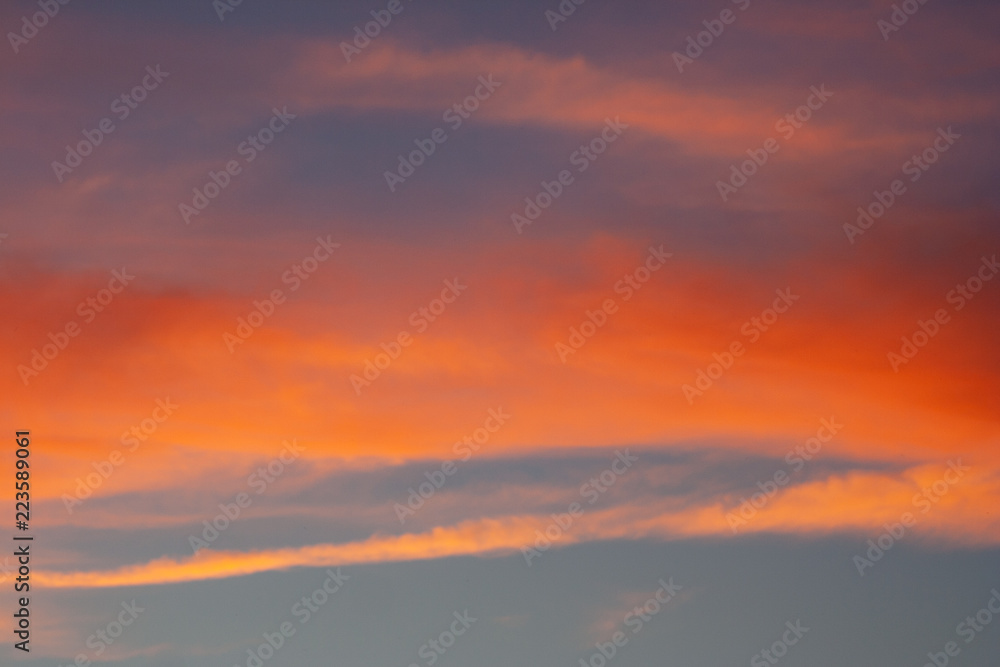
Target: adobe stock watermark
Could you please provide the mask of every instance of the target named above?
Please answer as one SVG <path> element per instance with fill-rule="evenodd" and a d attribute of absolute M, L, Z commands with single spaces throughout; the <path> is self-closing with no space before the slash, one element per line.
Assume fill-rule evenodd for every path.
<path fill-rule="evenodd" d="M 483 425 L 453 444 L 452 451 L 458 458 L 443 461 L 439 467 L 423 473 L 427 480 L 419 484 L 416 488 L 409 487 L 405 504 L 395 503 L 393 509 L 401 525 L 409 517 L 415 515 L 444 485 L 449 477 L 458 471 L 458 462 L 468 462 L 493 435 L 512 417 L 500 407 L 489 410 Z"/>
<path fill-rule="evenodd" d="M 552 513 L 550 522 L 543 531 L 536 529 L 534 546 L 522 546 L 521 551 L 528 566 L 532 566 L 532 560 L 538 558 L 565 534 L 585 512 L 585 508 L 580 502 L 574 501 L 569 504 L 565 513 Z M 629 471 L 639 458 L 630 454 L 628 448 L 623 451 L 617 450 L 610 466 L 580 486 L 579 495 L 587 501 L 587 505 L 593 505 L 624 475 Z"/>
<path fill-rule="evenodd" d="M 276 311 L 278 306 L 282 305 L 288 300 L 284 289 L 274 288 L 264 300 L 253 300 L 253 307 L 246 317 L 241 316 L 236 319 L 237 325 L 234 333 L 223 332 L 223 341 L 230 353 L 234 353 L 237 345 L 243 345 Z M 330 234 L 325 238 L 317 236 L 317 242 L 311 252 L 282 273 L 281 283 L 288 286 L 288 292 L 295 292 L 331 257 L 334 250 L 340 248 L 341 244 L 332 242 Z"/>
<path fill-rule="evenodd" d="M 89 658 L 87 652 L 82 651 L 75 656 L 73 664 L 59 667 L 87 667 L 93 662 L 102 662 L 109 659 L 98 660 L 124 633 L 127 628 L 131 627 L 145 609 L 139 606 L 134 598 L 130 603 L 121 602 L 122 611 L 118 612 L 116 618 L 87 637 L 84 645 L 93 652 Z"/>
<path fill-rule="evenodd" d="M 62 6 L 68 5 L 71 0 L 38 0 L 37 4 L 42 9 L 29 16 L 22 16 L 20 30 L 16 32 L 11 31 L 6 34 L 15 54 L 26 44 L 60 12 Z"/>
<path fill-rule="evenodd" d="M 186 224 L 190 224 L 191 219 L 201 214 L 231 183 L 234 178 L 242 173 L 243 165 L 247 165 L 256 159 L 275 140 L 276 136 L 284 131 L 297 116 L 288 112 L 287 105 L 279 111 L 275 106 L 272 110 L 273 115 L 267 124 L 238 145 L 236 151 L 244 160 L 243 164 L 236 158 L 227 161 L 220 171 L 209 170 L 208 179 L 202 187 L 193 187 L 193 195 L 190 205 L 184 202 L 178 204 L 179 213 Z"/>
<path fill-rule="evenodd" d="M 401 330 L 395 340 L 380 344 L 382 352 L 375 354 L 374 359 L 366 359 L 362 375 L 352 374 L 349 379 L 356 395 L 360 397 L 362 388 L 370 386 L 397 359 L 401 356 L 403 349 L 410 346 L 414 340 L 410 330 Z M 415 328 L 416 334 L 422 334 L 443 314 L 449 305 L 455 302 L 468 287 L 456 279 L 443 281 L 445 286 L 438 298 L 432 299 L 427 306 L 419 308 L 410 315 L 408 321 Z"/>
<path fill-rule="evenodd" d="M 942 326 L 951 321 L 951 315 L 946 308 L 939 308 L 934 312 L 933 317 L 926 320 L 918 319 L 916 328 L 910 336 L 903 336 L 899 352 L 890 351 L 887 355 L 888 362 L 895 373 L 899 372 L 900 367 L 910 362 L 939 332 Z M 986 282 L 991 281 L 1000 271 L 1000 265 L 995 254 L 990 258 L 983 256 L 977 272 L 948 292 L 945 296 L 946 303 L 952 305 L 955 312 L 960 311 L 982 290 Z"/>
<path fill-rule="evenodd" d="M 442 631 L 435 637 L 429 640 L 418 649 L 418 656 L 423 659 L 425 667 L 431 667 L 436 664 L 445 653 L 456 643 L 458 638 L 464 635 L 478 619 L 471 616 L 469 610 L 467 609 L 462 612 L 455 611 L 452 615 L 455 619 L 450 624 L 448 628 Z M 413 662 L 407 667 L 421 667 L 419 663 Z"/>
<path fill-rule="evenodd" d="M 714 362 L 709 363 L 705 369 L 699 369 L 696 374 L 694 385 L 684 384 L 681 389 L 690 406 L 694 403 L 694 399 L 704 395 L 725 372 L 733 367 L 735 359 L 746 353 L 746 346 L 739 340 L 734 340 L 723 353 L 713 353 Z M 756 343 L 778 320 L 781 314 L 786 313 L 800 296 L 792 293 L 790 287 L 776 290 L 777 297 L 773 302 L 771 307 L 763 310 L 760 315 L 749 319 L 740 327 L 740 333 L 749 339 L 748 344 Z"/>
<path fill-rule="evenodd" d="M 890 33 L 899 31 L 901 27 L 907 23 L 910 17 L 914 15 L 918 12 L 922 5 L 926 4 L 929 0 L 904 0 L 898 5 L 894 3 L 888 21 L 884 19 L 880 19 L 876 21 L 876 25 L 883 37 L 884 41 L 888 41 Z"/>
<path fill-rule="evenodd" d="M 759 490 L 748 498 L 740 497 L 741 504 L 726 514 L 727 523 L 734 534 L 742 527 L 747 525 L 778 493 L 780 489 L 788 485 L 792 475 L 802 470 L 806 463 L 818 455 L 825 443 L 829 443 L 844 426 L 836 422 L 836 418 L 821 419 L 815 437 L 808 438 L 805 443 L 788 451 L 784 458 L 791 471 L 779 469 L 765 482 L 758 481 L 756 485 Z"/>
<path fill-rule="evenodd" d="M 69 320 L 59 331 L 48 333 L 49 342 L 42 345 L 41 350 L 33 348 L 31 352 L 30 366 L 19 364 L 17 370 L 24 386 L 28 386 L 30 380 L 39 376 L 58 355 L 68 347 L 71 338 L 77 337 L 82 331 L 81 324 L 75 320 Z M 76 312 L 83 320 L 83 324 L 89 324 L 114 301 L 117 295 L 121 294 L 136 276 L 127 273 L 125 266 L 120 270 L 112 270 L 107 286 L 78 304 Z"/>
<path fill-rule="evenodd" d="M 524 227 L 529 226 L 541 216 L 542 211 L 550 207 L 554 201 L 560 197 L 568 186 L 576 182 L 571 170 L 565 169 L 559 172 L 552 182 L 541 181 L 541 191 L 534 196 L 525 197 L 525 207 L 522 213 L 514 212 L 510 217 L 515 230 L 518 234 L 522 233 Z M 584 173 L 630 126 L 622 123 L 617 115 L 614 120 L 607 118 L 604 127 L 597 136 L 581 146 L 570 155 L 569 160 L 570 165 L 576 167 L 577 173 Z"/>
<path fill-rule="evenodd" d="M 354 37 L 352 42 L 341 41 L 340 47 L 347 63 L 351 62 L 352 58 L 361 54 L 364 49 L 371 45 L 372 41 L 380 35 L 384 29 L 390 25 L 394 17 L 402 13 L 405 7 L 400 0 L 389 0 L 385 9 L 377 10 L 371 10 L 370 14 L 374 20 L 369 21 L 362 26 L 357 24 L 354 29 Z"/>
<path fill-rule="evenodd" d="M 778 152 L 782 146 L 776 138 L 770 137 L 763 142 L 763 147 L 759 149 L 749 149 L 745 152 L 751 159 L 745 160 L 737 166 L 734 162 L 730 168 L 730 175 L 727 181 L 718 180 L 716 186 L 723 202 L 727 201 L 730 196 L 737 193 L 759 169 L 768 162 L 770 156 Z M 814 112 L 822 108 L 834 93 L 827 90 L 824 83 L 818 87 L 812 85 L 805 103 L 776 121 L 774 125 L 775 131 L 779 132 L 786 141 L 791 139 L 797 130 L 802 128 L 812 117 Z"/>
<path fill-rule="evenodd" d="M 969 644 L 992 623 L 995 615 L 1000 614 L 1000 592 L 996 587 L 990 590 L 991 595 L 982 608 L 977 611 L 974 616 L 970 615 L 956 626 L 955 633 L 964 639 L 965 645 Z M 940 652 L 927 652 L 928 660 L 922 667 L 945 667 L 950 663 L 951 659 L 958 656 L 961 652 L 961 648 L 956 641 L 948 641 Z"/>
<path fill-rule="evenodd" d="M 587 0 L 561 0 L 555 10 L 549 9 L 545 11 L 544 16 L 553 32 L 557 30 L 559 24 L 564 22 L 575 13 L 578 7 L 584 4 Z"/>
<path fill-rule="evenodd" d="M 8 579 L 16 579 L 16 575 L 18 574 L 18 570 L 17 563 L 11 564 L 9 556 L 4 556 L 3 560 L 0 564 L 0 583 L 6 583 Z"/>
<path fill-rule="evenodd" d="M 883 217 L 901 195 L 907 193 L 907 188 L 902 179 L 893 179 L 886 191 L 873 191 L 874 200 L 864 207 L 857 207 L 858 216 L 855 224 L 845 223 L 843 228 L 849 242 L 854 245 L 856 237 L 862 235 L 874 225 L 875 221 Z M 948 150 L 962 136 L 952 131 L 950 125 L 947 130 L 939 127 L 936 136 L 931 145 L 927 146 L 920 154 L 915 154 L 901 166 L 903 174 L 909 176 L 910 182 L 915 182 L 938 161 L 940 155 Z"/>
<path fill-rule="evenodd" d="M 604 300 L 598 309 L 585 311 L 586 318 L 577 326 L 570 326 L 567 344 L 560 341 L 555 344 L 555 350 L 563 364 L 567 363 L 568 355 L 574 354 L 596 335 L 597 331 L 607 323 L 610 316 L 619 312 L 619 305 L 613 297 Z M 664 266 L 673 253 L 664 252 L 662 243 L 658 248 L 650 246 L 645 261 L 614 284 L 614 293 L 622 295 L 622 301 L 627 302 L 650 280 L 653 274 Z"/>
<path fill-rule="evenodd" d="M 242 515 L 243 511 L 253 505 L 253 499 L 247 492 L 239 492 L 231 502 L 218 504 L 220 512 L 210 520 L 202 520 L 203 530 L 200 538 L 193 534 L 189 535 L 188 541 L 194 555 L 201 549 L 207 548 L 215 541 Z M 257 495 L 263 494 L 299 457 L 307 448 L 298 445 L 293 438 L 291 442 L 283 441 L 283 448 L 277 456 L 248 476 L 246 483 Z"/>
<path fill-rule="evenodd" d="M 75 507 L 81 505 L 121 466 L 125 463 L 126 457 L 122 450 L 116 449 L 110 452 L 107 459 L 91 463 L 95 471 L 82 478 L 75 478 L 76 486 L 72 494 L 63 493 L 61 498 L 68 513 L 72 514 Z M 155 400 L 156 405 L 148 417 L 121 434 L 120 443 L 131 453 L 135 452 L 139 446 L 155 433 L 161 424 L 169 418 L 179 406 L 175 404 L 168 398 Z"/>
<path fill-rule="evenodd" d="M 243 0 L 213 0 L 212 5 L 221 23 L 225 21 L 226 14 L 234 12 L 242 4 Z"/>
<path fill-rule="evenodd" d="M 773 642 L 769 648 L 762 650 L 751 658 L 750 663 L 752 667 L 768 667 L 776 664 L 787 654 L 790 647 L 796 645 L 811 628 L 802 626 L 800 618 L 793 622 L 789 621 L 785 624 L 786 629 L 782 634 L 781 638 Z"/>
<path fill-rule="evenodd" d="M 860 576 L 865 576 L 865 570 L 872 567 L 899 541 L 905 536 L 907 529 L 915 526 L 918 518 L 911 512 L 904 512 L 897 523 L 889 523 L 883 524 L 884 531 L 874 539 L 867 540 L 868 548 L 864 555 L 855 555 L 852 560 Z M 958 483 L 972 467 L 962 465 L 961 459 L 948 462 L 949 466 L 943 476 L 913 496 L 911 504 L 925 514 Z"/>
<path fill-rule="evenodd" d="M 58 182 L 62 183 L 67 175 L 71 174 L 73 170 L 82 165 L 84 159 L 92 154 L 97 146 L 101 145 L 106 137 L 117 128 L 111 117 L 105 117 L 98 122 L 93 130 L 82 130 L 83 139 L 74 146 L 67 145 L 64 162 L 53 161 L 51 165 Z M 110 105 L 110 112 L 116 116 L 119 122 L 125 121 L 140 104 L 169 77 L 171 73 L 161 71 L 159 64 L 155 67 L 147 66 L 145 70 L 146 74 L 132 89 L 115 98 Z"/>
<path fill-rule="evenodd" d="M 637 606 L 623 616 L 623 624 L 630 629 L 633 635 L 637 634 L 682 590 L 684 586 L 674 584 L 672 576 L 666 582 L 662 578 L 658 581 L 659 587 L 642 605 Z M 596 651 L 592 652 L 587 658 L 580 658 L 580 667 L 604 667 L 615 658 L 619 651 L 627 645 L 631 637 L 623 631 L 619 630 L 612 634 L 608 642 L 599 642 L 595 644 Z"/>
<path fill-rule="evenodd" d="M 424 164 L 428 158 L 436 152 L 438 146 L 448 140 L 448 131 L 440 127 L 433 129 L 428 138 L 413 140 L 417 148 L 406 155 L 400 153 L 395 171 L 384 170 L 384 177 L 390 192 L 395 192 L 396 188 L 414 174 L 418 168 Z M 491 72 L 488 77 L 478 76 L 479 84 L 471 95 L 454 104 L 444 112 L 442 118 L 444 122 L 449 124 L 451 132 L 456 132 L 480 107 L 481 103 L 489 99 L 503 83 L 495 81 Z"/>
<path fill-rule="evenodd" d="M 308 623 L 327 605 L 335 594 L 341 590 L 350 576 L 341 572 L 339 566 L 336 570 L 327 569 L 325 578 L 321 585 L 292 605 L 289 614 L 298 620 L 300 626 Z M 255 647 L 246 649 L 247 656 L 242 665 L 236 663 L 233 667 L 261 667 L 273 658 L 276 654 L 298 630 L 289 619 L 280 623 L 276 631 L 262 633 L 264 642 Z"/>
<path fill-rule="evenodd" d="M 688 36 L 685 54 L 675 51 L 672 56 L 680 74 L 684 72 L 684 66 L 692 64 L 698 58 L 723 34 L 727 25 L 733 24 L 738 16 L 733 10 L 726 8 L 720 12 L 718 19 L 706 19 L 701 22 L 707 29 L 699 32 L 694 36 Z M 745 11 L 750 5 L 750 0 L 732 0 L 733 4 L 737 5 L 740 11 Z"/>

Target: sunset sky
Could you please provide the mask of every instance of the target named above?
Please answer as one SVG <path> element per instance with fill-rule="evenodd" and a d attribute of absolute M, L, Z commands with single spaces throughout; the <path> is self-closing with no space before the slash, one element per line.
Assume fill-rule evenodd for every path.
<path fill-rule="evenodd" d="M 3 424 L 32 434 L 31 653 L 16 650 L 8 627 L 0 653 L 3 665 L 159 667 L 510 667 L 649 667 L 925 665 L 954 642 L 948 665 L 983 667 L 1000 661 L 1000 317 L 1000 74 L 1000 6 L 991 2 L 633 2 L 247 1 L 77 2 L 0 2 L 0 110 L 2 125 L 0 244 Z M 3 615 L 15 610 L 13 549 L 0 556 Z M 11 476 L 15 458 L 9 445 L 0 465 Z"/>

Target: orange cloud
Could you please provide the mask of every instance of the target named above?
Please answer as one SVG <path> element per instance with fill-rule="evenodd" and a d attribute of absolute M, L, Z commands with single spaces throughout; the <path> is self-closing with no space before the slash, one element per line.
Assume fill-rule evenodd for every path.
<path fill-rule="evenodd" d="M 942 455 L 967 455 L 996 464 L 996 397 L 984 368 L 997 355 L 987 331 L 989 294 L 970 304 L 899 374 L 891 373 L 885 354 L 943 301 L 945 288 L 904 285 L 877 299 L 862 277 L 832 274 L 820 293 L 803 291 L 800 300 L 754 344 L 741 332 L 741 325 L 770 305 L 781 283 L 766 277 L 753 281 L 679 253 L 627 302 L 613 285 L 643 260 L 644 247 L 624 239 L 601 238 L 580 247 L 561 245 L 558 259 L 547 242 L 472 252 L 450 266 L 471 287 L 358 397 L 349 381 L 401 330 L 412 330 L 408 315 L 438 294 L 442 277 L 422 265 L 441 261 L 434 253 L 415 259 L 405 249 L 380 246 L 378 252 L 392 258 L 398 274 L 425 276 L 393 289 L 345 290 L 342 284 L 374 249 L 357 247 L 296 294 L 232 354 L 221 339 L 261 296 L 280 284 L 281 265 L 255 279 L 262 287 L 252 295 L 156 293 L 136 281 L 25 388 L 15 369 L 75 315 L 75 304 L 107 280 L 100 274 L 81 277 L 39 273 L 0 290 L 0 306 L 20 314 L 20 326 L 1 333 L 9 370 L 0 383 L 14 400 L 23 426 L 45 425 L 39 433 L 60 455 L 37 489 L 42 498 L 57 498 L 121 445 L 121 435 L 150 415 L 157 399 L 169 398 L 181 406 L 129 462 L 129 472 L 109 481 L 106 493 L 174 484 L 180 465 L 160 456 L 176 445 L 199 453 L 194 466 L 216 466 L 219 452 L 246 452 L 248 457 L 269 457 L 280 440 L 294 437 L 309 446 L 309 459 L 372 457 L 394 459 L 449 457 L 453 443 L 479 424 L 488 408 L 502 406 L 514 416 L 493 445 L 496 454 L 627 442 L 664 447 L 709 437 L 735 448 L 780 456 L 787 441 L 803 441 L 815 431 L 815 420 L 833 415 L 846 424 L 830 451 L 843 458 L 921 460 Z M 606 298 L 617 298 L 620 308 L 586 345 L 561 364 L 555 349 Z M 747 350 L 706 393 L 689 404 L 681 390 L 734 341 L 743 341 Z M 869 312 L 879 327 L 860 332 L 855 322 Z M 884 300 L 895 298 L 905 306 L 883 307 Z"/>
<path fill-rule="evenodd" d="M 394 536 L 376 535 L 362 541 L 245 552 L 202 550 L 191 558 L 161 558 L 145 564 L 92 572 L 39 572 L 35 578 L 49 588 L 86 588 L 175 583 L 240 576 L 295 567 L 324 567 L 469 556 L 502 556 L 537 547 L 539 558 L 546 550 L 590 541 L 618 539 L 674 539 L 696 537 L 732 537 L 734 524 L 739 533 L 831 534 L 838 533 L 878 534 L 886 523 L 899 523 L 906 512 L 915 517 L 912 541 L 947 540 L 949 544 L 1000 545 L 1000 521 L 983 508 L 993 507 L 1000 496 L 1000 481 L 993 472 L 972 466 L 949 477 L 948 466 L 924 466 L 910 469 L 902 480 L 876 473 L 851 473 L 783 489 L 741 524 L 734 522 L 738 501 L 729 498 L 727 507 L 714 501 L 693 508 L 689 499 L 675 498 L 583 513 L 574 523 L 553 533 L 555 539 L 539 542 L 539 534 L 555 526 L 551 517 L 525 515 L 469 520 L 450 526 L 438 526 L 427 532 Z"/>

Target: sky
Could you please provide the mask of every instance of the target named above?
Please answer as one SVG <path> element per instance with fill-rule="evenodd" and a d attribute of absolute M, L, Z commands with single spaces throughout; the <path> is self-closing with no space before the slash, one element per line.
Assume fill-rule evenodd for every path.
<path fill-rule="evenodd" d="M 0 2 L 0 144 L 0 271 L 2 420 L 9 433 L 31 431 L 30 652 L 5 628 L 1 662 L 39 667 L 507 666 L 950 665 L 975 667 L 1000 661 L 1000 396 L 998 381 L 1000 106 L 1000 7 L 990 2 L 560 2 L 178 0 L 174 2 Z M 0 551 L 3 614 L 19 609 L 13 546 Z M 4 475 L 15 475 L 16 441 L 2 453 Z"/>

